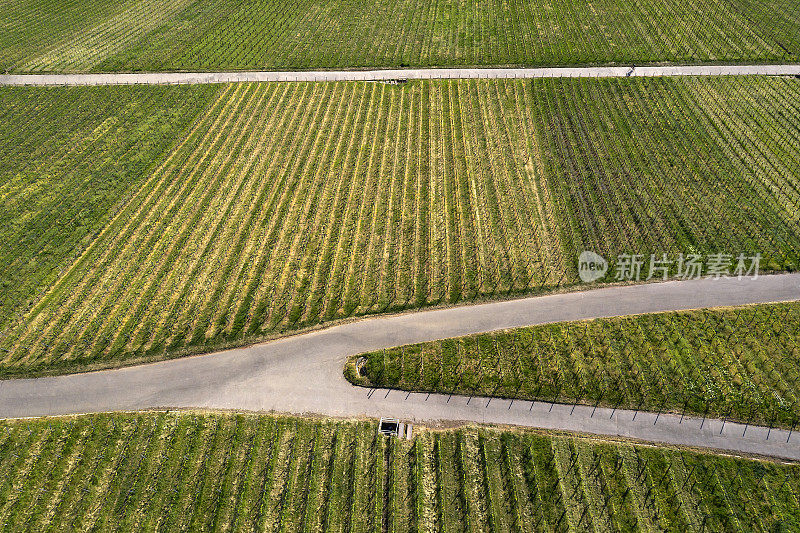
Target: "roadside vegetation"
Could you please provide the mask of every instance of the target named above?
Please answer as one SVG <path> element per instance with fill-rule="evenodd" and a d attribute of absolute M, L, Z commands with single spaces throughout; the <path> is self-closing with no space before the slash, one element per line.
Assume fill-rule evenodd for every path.
<path fill-rule="evenodd" d="M 49 0 L 10 0 L 0 4 L 0 20 L 4 21 L 0 42 L 0 71 L 78 71 L 287 69 L 483 65 L 558 65 L 666 62 L 792 62 L 800 59 L 800 16 L 793 0 L 700 0 L 690 3 L 673 0 L 649 0 L 633 3 L 620 0 L 602 0 L 586 4 L 556 0 L 467 2 L 413 0 L 365 2 L 353 0 L 302 0 L 289 4 L 272 0 L 237 1 L 231 0 L 103 0 L 91 3 L 81 0 L 55 3 Z"/>
<path fill-rule="evenodd" d="M 595 405 L 661 412 L 670 411 L 795 428 L 800 416 L 800 304 L 787 303 L 633 316 L 537 326 L 405 346 L 351 357 L 346 370 L 347 377 L 356 384 L 412 390 Z"/>
<path fill-rule="evenodd" d="M 4 88 L 0 90 L 0 333 L 24 313 L 31 302 L 58 277 L 113 217 L 115 212 L 145 180 L 149 172 L 208 101 L 217 88 L 196 86 L 160 88 L 129 87 L 103 88 Z"/>
<path fill-rule="evenodd" d="M 12 531 L 133 531 L 441 531 L 792 531 L 800 527 L 800 469 L 798 465 L 669 448 L 657 448 L 521 430 L 508 432 L 480 427 L 437 431 L 417 427 L 413 441 L 377 436 L 375 423 L 275 417 L 266 415 L 197 413 L 188 412 L 90 415 L 0 422 L 0 522 Z"/>
<path fill-rule="evenodd" d="M 146 168 L 141 159 L 132 167 L 140 180 L 112 219 L 99 217 L 93 237 L 51 259 L 63 269 L 49 289 L 0 339 L 0 373 L 12 375 L 75 370 L 181 355 L 268 337 L 354 316 L 546 291 L 577 284 L 577 253 L 588 248 L 612 260 L 620 253 L 761 253 L 763 270 L 795 270 L 800 241 L 797 213 L 800 196 L 800 127 L 792 118 L 800 100 L 800 80 L 777 78 L 436 81 L 396 85 L 361 83 L 226 84 L 168 152 Z M 95 191 L 91 172 L 70 164 L 77 195 Z M 51 189 L 26 189 L 31 198 L 53 198 L 53 217 L 72 212 Z M 160 99 L 176 97 L 184 89 L 142 88 L 126 90 Z M 96 88 L 96 95 L 128 106 L 125 89 Z M 55 153 L 69 152 L 71 141 L 53 141 Z M 15 137 L 17 144 L 42 142 L 22 135 Z M 108 155 L 103 160 L 115 166 L 126 160 Z M 33 124 L 48 120 L 46 114 L 25 119 Z M 2 253 L 17 255 L 10 240 Z M 39 227 L 43 218 L 20 218 Z M 70 264 L 69 257 L 86 246 L 79 258 Z M 66 102 L 79 92 L 63 91 Z M 57 97 L 59 89 L 41 93 Z"/>

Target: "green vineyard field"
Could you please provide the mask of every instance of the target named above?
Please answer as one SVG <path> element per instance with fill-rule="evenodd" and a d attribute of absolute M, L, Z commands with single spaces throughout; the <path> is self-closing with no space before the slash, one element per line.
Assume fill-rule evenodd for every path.
<path fill-rule="evenodd" d="M 0 91 L 0 270 L 0 332 L 42 291 L 47 288 L 110 220 L 114 211 L 147 176 L 154 164 L 173 143 L 175 136 L 186 128 L 217 89 L 207 87 L 167 88 L 86 88 L 54 89 L 5 88 Z"/>
<path fill-rule="evenodd" d="M 718 310 L 691 311 L 545 325 L 394 348 L 350 358 L 345 374 L 356 384 L 412 390 L 586 404 L 663 412 L 667 410 L 772 425 L 794 426 L 800 418 L 800 304 L 791 303 Z"/>
<path fill-rule="evenodd" d="M 793 531 L 800 527 L 800 467 L 792 464 L 538 433 L 475 428 L 437 431 L 417 428 L 413 441 L 377 437 L 375 422 L 324 421 L 251 415 L 183 413 L 95 414 L 77 417 L 0 422 L 0 522 L 12 531 L 352 531 L 356 532 L 485 531 Z"/>
<path fill-rule="evenodd" d="M 664 62 L 794 62 L 800 58 L 800 7 L 792 0 L 700 0 L 690 3 L 673 0 L 602 0 L 585 4 L 560 0 L 467 2 L 414 0 L 363 2 L 352 0 L 301 0 L 289 3 L 266 0 L 239 2 L 231 0 L 105 0 L 90 3 L 85 0 L 9 0 L 0 4 L 0 69 L 16 71 L 115 71 L 148 70 L 310 69 L 376 67 L 482 65 L 557 65 Z"/>
<path fill-rule="evenodd" d="M 551 80 L 534 85 L 535 122 L 539 124 L 543 164 L 548 184 L 548 202 L 566 258 L 575 258 L 582 250 L 591 250 L 611 259 L 622 253 L 675 257 L 679 254 L 725 252 L 732 255 L 761 253 L 766 256 L 763 267 L 797 270 L 800 230 L 797 214 L 800 203 L 800 129 L 792 117 L 800 109 L 795 95 L 800 86 L 797 80 L 741 79 L 734 78 L 673 80 L 664 78 L 638 82 L 582 80 L 568 83 Z"/>
<path fill-rule="evenodd" d="M 231 84 L 222 87 L 204 111 L 147 174 L 76 261 L 63 264 L 60 277 L 0 338 L 0 370 L 7 375 L 105 366 L 190 353 L 271 336 L 353 316 L 544 291 L 577 284 L 577 252 L 588 248 L 613 258 L 617 253 L 742 252 L 763 254 L 762 269 L 796 269 L 800 240 L 797 212 L 800 195 L 800 127 L 793 117 L 800 101 L 800 80 L 773 78 L 722 78 L 716 79 L 519 80 L 415 82 L 397 86 L 365 83 Z M 107 89 L 112 96 L 165 89 Z M 12 165 L 11 174 L 25 167 L 22 160 Z M 739 151 L 745 143 L 758 149 Z"/>

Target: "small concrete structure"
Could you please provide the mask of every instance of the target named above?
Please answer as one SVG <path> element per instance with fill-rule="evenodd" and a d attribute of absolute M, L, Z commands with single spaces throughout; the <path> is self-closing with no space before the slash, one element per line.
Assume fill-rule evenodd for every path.
<path fill-rule="evenodd" d="M 399 420 L 391 418 L 381 418 L 378 427 L 378 431 L 379 435 L 400 437 L 403 433 L 403 424 Z"/>
<path fill-rule="evenodd" d="M 412 424 L 406 424 L 394 418 L 385 418 L 381 417 L 378 427 L 378 434 L 383 436 L 396 437 L 402 439 L 412 440 Z"/>
<path fill-rule="evenodd" d="M 356 370 L 357 375 L 360 377 L 364 377 L 364 369 L 366 365 L 367 361 L 367 357 L 361 356 L 363 357 L 359 357 L 355 364 Z"/>

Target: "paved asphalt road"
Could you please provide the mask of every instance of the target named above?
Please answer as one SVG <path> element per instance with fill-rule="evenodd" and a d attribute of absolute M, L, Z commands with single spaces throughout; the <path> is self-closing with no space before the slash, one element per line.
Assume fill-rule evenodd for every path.
<path fill-rule="evenodd" d="M 574 431 L 777 456 L 800 460 L 800 435 L 791 436 L 785 431 L 737 425 L 716 420 L 682 419 L 678 416 L 617 410 L 547 404 L 480 398 L 453 397 L 352 387 L 342 376 L 343 363 L 349 355 L 404 344 L 514 327 L 560 321 L 704 307 L 800 300 L 800 274 L 786 274 L 747 279 L 709 279 L 607 288 L 366 319 L 248 347 L 211 354 L 101 372 L 0 382 L 0 417 L 20 417 L 163 407 L 222 408 L 320 414 L 334 416 L 392 416 L 419 422 L 456 421 L 508 424 Z"/>
<path fill-rule="evenodd" d="M 538 68 L 461 68 L 378 70 L 360 71 L 239 72 L 195 73 L 182 72 L 166 73 L 107 73 L 85 74 L 12 74 L 0 75 L 0 85 L 114 85 L 137 84 L 191 84 L 241 82 L 289 81 L 381 81 L 403 79 L 535 78 L 552 77 L 616 77 L 639 76 L 707 76 L 730 75 L 782 75 L 795 76 L 800 75 L 800 64 L 790 65 L 748 65 L 726 66 L 715 65 L 695 66 L 596 67 Z"/>

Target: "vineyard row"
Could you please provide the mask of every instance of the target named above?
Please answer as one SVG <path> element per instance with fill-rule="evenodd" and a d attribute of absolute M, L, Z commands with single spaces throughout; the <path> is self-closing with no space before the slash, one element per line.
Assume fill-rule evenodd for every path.
<path fill-rule="evenodd" d="M 441 304 L 540 292 L 578 283 L 577 256 L 589 249 L 612 260 L 620 254 L 761 254 L 761 270 L 795 270 L 800 264 L 800 129 L 793 117 L 800 113 L 800 80 L 726 77 L 668 79 L 486 80 L 415 82 L 399 85 L 360 83 L 230 84 L 195 99 L 207 109 L 179 135 L 168 128 L 155 131 L 154 144 L 173 148 L 147 164 L 136 153 L 113 163 L 146 173 L 76 262 L 63 262 L 60 277 L 30 309 L 16 317 L 0 341 L 3 372 L 10 373 L 157 358 L 270 336 L 342 318 Z M 33 256 L 41 244 L 33 237 L 9 247 L 13 255 Z M 21 145 L 33 145 L 41 130 L 35 117 L 30 128 L 13 139 Z M 10 194 L 45 195 L 11 180 Z M 55 190 L 53 216 L 60 216 L 71 204 L 60 204 Z M 77 186 L 78 196 L 93 186 L 90 178 Z M 23 158 L 11 165 L 11 173 L 25 171 Z M 86 180 L 86 169 L 63 170 Z M 16 93 L 37 103 L 38 92 Z M 125 124 L 133 139 L 144 130 Z"/>
<path fill-rule="evenodd" d="M 176 531 L 182 530 L 407 532 L 414 531 L 704 531 L 760 531 L 791 530 L 800 526 L 800 471 L 799 466 L 669 449 L 599 442 L 587 439 L 473 428 L 442 431 L 419 429 L 413 442 L 377 436 L 374 422 L 338 422 L 250 415 L 143 413 L 0 422 L 0 522 L 13 531 L 117 530 Z"/>
<path fill-rule="evenodd" d="M 273 0 L 233 1 L 105 0 L 99 3 L 80 0 L 58 3 L 51 0 L 13 1 L 0 4 L 0 17 L 4 22 L 4 35 L 0 35 L 0 67 L 3 71 L 172 70 L 254 70 L 467 65 L 558 65 L 663 62 L 772 62 L 797 61 L 800 56 L 800 10 L 792 0 L 698 0 L 690 4 L 676 0 L 643 0 L 631 3 L 620 0 L 602 0 L 588 4 L 547 0 L 535 3 L 514 1 L 464 2 L 407 0 L 364 3 L 354 0 L 298 0 L 286 3 Z"/>
<path fill-rule="evenodd" d="M 145 181 L 155 165 L 218 90 L 212 87 L 39 89 L 4 89 L 0 98 L 0 270 L 0 332 L 41 294 L 108 223 L 112 213 L 130 197 L 130 191 Z"/>
<path fill-rule="evenodd" d="M 792 303 L 731 309 L 682 312 L 546 325 L 400 347 L 353 357 L 348 363 L 347 376 L 357 384 L 413 390 L 596 405 L 663 412 L 669 411 L 796 428 L 800 415 L 800 304 Z"/>

